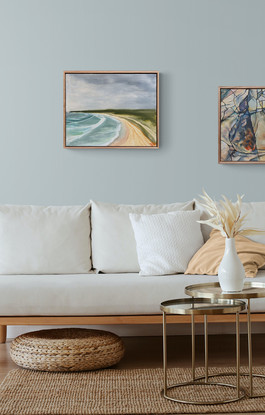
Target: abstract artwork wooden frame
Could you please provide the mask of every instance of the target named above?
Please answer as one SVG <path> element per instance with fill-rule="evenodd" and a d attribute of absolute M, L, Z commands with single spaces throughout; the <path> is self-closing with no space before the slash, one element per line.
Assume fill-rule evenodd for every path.
<path fill-rule="evenodd" d="M 219 136 L 218 141 L 218 162 L 221 164 L 265 164 L 265 87 L 241 86 L 219 86 L 218 109 Z"/>
<path fill-rule="evenodd" d="M 64 148 L 131 148 L 155 149 L 159 148 L 159 71 L 64 71 Z"/>

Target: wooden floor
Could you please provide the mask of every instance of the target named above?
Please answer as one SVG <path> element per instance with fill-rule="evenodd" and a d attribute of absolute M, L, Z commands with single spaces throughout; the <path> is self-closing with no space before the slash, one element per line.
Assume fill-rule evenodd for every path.
<path fill-rule="evenodd" d="M 116 367 L 120 369 L 125 368 L 151 368 L 162 367 L 162 337 L 128 337 L 124 338 L 126 354 L 122 361 Z M 211 335 L 209 338 L 209 365 L 216 366 L 233 366 L 235 363 L 235 336 L 231 335 Z M 168 336 L 168 363 L 169 367 L 190 367 L 191 361 L 191 341 L 190 336 Z M 265 334 L 255 334 L 253 337 L 253 366 L 265 365 Z M 10 359 L 9 354 L 10 340 L 5 344 L 0 344 L 0 381 L 2 381 L 8 372 L 17 367 Z M 196 366 L 203 366 L 204 362 L 204 357 L 203 336 L 196 336 Z M 246 335 L 241 335 L 241 364 L 246 366 L 248 362 L 247 353 L 247 339 Z"/>
<path fill-rule="evenodd" d="M 124 339 L 126 350 L 126 354 L 123 360 L 119 363 L 118 368 L 147 368 L 162 367 L 162 337 L 128 337 Z M 209 338 L 209 365 L 216 366 L 231 366 L 235 365 L 235 355 L 236 347 L 234 335 L 211 335 Z M 168 336 L 168 363 L 169 367 L 191 367 L 191 336 Z M 265 334 L 253 334 L 253 366 L 265 365 Z M 196 336 L 196 366 L 204 366 L 204 340 L 203 336 Z M 247 335 L 241 335 L 241 365 L 248 365 Z"/>

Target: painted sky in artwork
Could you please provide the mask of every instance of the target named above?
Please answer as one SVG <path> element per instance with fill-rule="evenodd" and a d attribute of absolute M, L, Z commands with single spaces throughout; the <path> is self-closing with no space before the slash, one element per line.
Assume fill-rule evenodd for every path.
<path fill-rule="evenodd" d="M 66 74 L 66 111 L 94 110 L 113 109 L 156 109 L 156 74 L 125 74 Z"/>
<path fill-rule="evenodd" d="M 221 161 L 229 162 L 256 162 L 260 161 L 265 162 L 265 89 L 261 88 L 221 88 L 220 93 L 220 119 Z"/>

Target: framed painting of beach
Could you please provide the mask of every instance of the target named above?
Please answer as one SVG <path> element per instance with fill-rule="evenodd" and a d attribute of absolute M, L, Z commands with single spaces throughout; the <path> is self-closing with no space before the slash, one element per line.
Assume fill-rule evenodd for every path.
<path fill-rule="evenodd" d="M 118 71 L 65 71 L 64 76 L 64 148 L 137 148 L 152 149 L 159 148 L 159 136 L 158 132 L 159 120 L 159 72 L 155 71 L 142 72 L 138 71 L 128 71 L 124 72 Z"/>
<path fill-rule="evenodd" d="M 219 87 L 219 141 L 218 162 L 221 164 L 265 164 L 265 87 Z"/>

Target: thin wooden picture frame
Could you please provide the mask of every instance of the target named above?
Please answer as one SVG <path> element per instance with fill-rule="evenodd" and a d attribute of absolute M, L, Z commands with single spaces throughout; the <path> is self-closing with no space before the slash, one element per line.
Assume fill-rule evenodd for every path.
<path fill-rule="evenodd" d="M 64 91 L 63 110 L 64 111 L 63 118 L 63 127 L 64 135 L 63 140 L 64 148 L 71 149 L 115 149 L 159 149 L 159 71 L 64 71 L 64 76 L 63 80 L 64 84 L 63 91 Z M 129 134 L 132 130 L 131 126 L 127 123 L 133 124 L 133 128 L 140 137 L 141 132 L 145 136 L 146 140 L 145 142 L 142 136 L 142 140 L 149 145 L 116 145 L 118 140 L 115 139 L 111 145 L 68 145 L 67 140 L 67 75 L 80 75 L 84 74 L 90 75 L 93 74 L 98 75 L 103 74 L 108 75 L 108 74 L 112 75 L 116 74 L 121 75 L 123 74 L 132 76 L 136 74 L 145 75 L 143 74 L 154 75 L 155 81 L 155 108 L 151 110 L 155 111 L 155 128 L 152 122 L 154 118 L 152 113 L 152 120 L 147 120 L 146 125 L 139 117 L 135 120 L 127 120 L 123 121 L 120 117 L 119 119 L 122 123 L 126 122 L 126 126 L 122 126 L 123 129 L 129 126 Z M 139 110 L 128 109 L 134 113 Z M 143 109 L 143 111 L 148 111 L 148 109 Z M 91 112 L 96 113 L 96 109 Z M 113 117 L 113 115 L 110 111 L 111 117 Z M 139 116 L 137 112 L 136 117 Z M 147 115 L 151 118 L 150 114 Z M 154 139 L 154 133 L 155 135 L 155 142 Z M 88 110 L 84 112 L 90 112 Z M 123 115 L 119 116 L 123 118 Z"/>
<path fill-rule="evenodd" d="M 231 143 L 231 148 L 229 156 L 224 156 L 222 148 L 222 141 L 224 147 L 229 146 L 229 144 L 225 143 L 225 138 L 222 134 L 222 115 L 221 104 L 222 106 L 222 90 L 231 90 L 234 94 L 240 93 L 245 91 L 246 94 L 252 93 L 254 97 L 253 99 L 260 100 L 254 96 L 263 94 L 265 98 L 265 87 L 249 86 L 219 86 L 218 91 L 218 164 L 250 164 L 254 165 L 259 164 L 265 164 L 265 150 L 259 148 L 257 142 L 254 128 L 247 124 L 251 122 L 251 120 L 246 120 L 251 116 L 260 114 L 264 120 L 261 121 L 265 127 L 265 99 L 264 101 L 264 106 L 259 101 L 256 107 L 256 110 L 243 109 L 248 103 L 243 103 L 241 113 L 239 101 L 235 104 L 238 117 L 242 116 L 242 117 L 246 116 L 245 125 L 241 120 L 237 120 L 240 126 L 235 140 L 235 144 Z M 225 130 L 227 135 L 229 129 L 228 129 L 227 124 Z M 240 152 L 240 146 L 244 150 Z M 233 159 L 233 153 L 234 152 L 235 156 Z M 228 107 L 228 111 L 232 109 Z M 235 122 L 233 127 L 235 130 Z M 224 159 L 226 158 L 230 158 L 230 160 Z M 245 161 L 241 159 L 245 157 Z M 236 151 L 238 147 L 239 151 Z"/>

